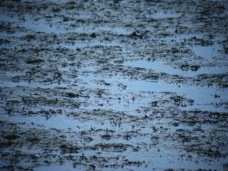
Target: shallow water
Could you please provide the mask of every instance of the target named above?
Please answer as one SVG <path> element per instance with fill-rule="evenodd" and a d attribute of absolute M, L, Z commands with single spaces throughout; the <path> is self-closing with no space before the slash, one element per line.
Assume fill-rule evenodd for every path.
<path fill-rule="evenodd" d="M 172 13 L 161 11 L 156 13 L 155 13 L 151 16 L 155 19 L 160 19 L 171 18 L 180 17 L 180 14 Z"/>
<path fill-rule="evenodd" d="M 222 49 L 221 46 L 217 45 L 209 46 L 203 46 L 199 45 L 201 46 L 194 46 L 190 47 L 191 51 L 192 49 L 196 55 L 204 58 L 207 59 L 217 58 L 220 57 L 221 54 L 219 53 Z"/>
<path fill-rule="evenodd" d="M 85 87 L 92 88 L 104 88 L 108 90 L 114 95 L 118 92 L 117 88 L 119 83 L 123 84 L 126 86 L 126 90 L 122 90 L 122 96 L 128 97 L 123 94 L 123 93 L 127 92 L 131 92 L 136 94 L 140 94 L 140 92 L 154 92 L 158 93 L 167 92 L 172 92 L 177 94 L 191 99 L 195 101 L 194 102 L 191 106 L 186 107 L 189 109 L 197 109 L 209 111 L 215 111 L 226 112 L 226 109 L 221 108 L 213 106 L 213 104 L 215 104 L 219 102 L 226 102 L 228 94 L 228 91 L 225 89 L 221 89 L 213 86 L 209 87 L 203 86 L 204 87 L 198 86 L 189 86 L 178 84 L 169 84 L 162 81 L 154 82 L 134 80 L 130 80 L 116 77 L 108 78 L 110 77 L 103 77 L 91 76 L 83 77 L 79 76 L 79 80 L 80 79 L 84 80 L 85 86 Z M 105 86 L 103 86 L 96 83 L 99 80 L 105 80 L 106 83 L 110 83 L 115 84 L 111 87 L 103 85 Z M 151 99 L 149 98 L 147 99 L 140 99 L 140 102 L 137 106 L 141 104 L 148 104 L 149 103 Z M 123 107 L 118 106 L 114 106 L 114 108 L 121 110 L 128 111 L 122 106 Z M 214 95 L 219 95 L 220 97 L 215 99 Z M 129 107 L 134 109 L 135 105 L 134 107 Z"/>
<path fill-rule="evenodd" d="M 20 169 L 47 170 L 161 170 L 169 169 L 186 170 L 208 169 L 215 170 L 222 170 L 227 169 L 227 136 L 226 122 L 228 89 L 227 88 L 227 56 L 224 39 L 226 31 L 224 18 L 227 10 L 226 1 L 212 2 L 208 3 L 203 1 L 195 2 L 188 1 L 184 2 L 174 1 L 173 6 L 169 3 L 145 1 L 139 1 L 135 2 L 126 0 L 115 3 L 111 1 L 56 1 L 41 1 L 34 2 L 1 1 L 0 14 L 1 29 L 0 38 L 0 48 L 3 52 L 0 56 L 0 120 L 2 127 L 0 134 L 0 149 L 3 159 L 0 159 L 0 169 L 8 168 L 14 170 Z M 36 10 L 31 6 L 36 5 Z"/>
<path fill-rule="evenodd" d="M 85 171 L 88 169 L 85 167 L 73 167 L 73 164 L 71 163 L 66 163 L 64 164 L 53 164 L 46 166 L 42 166 L 34 168 L 34 171 L 46 171 L 50 170 L 61 171 L 65 170 L 68 171 L 80 170 L 81 171 Z"/>
<path fill-rule="evenodd" d="M 149 161 L 151 165 L 138 167 L 137 170 L 141 171 L 148 170 L 163 170 L 163 167 L 160 166 L 164 166 L 168 168 L 179 169 L 184 168 L 180 166 L 180 162 L 187 168 L 196 170 L 200 168 L 209 169 L 213 167 L 215 169 L 220 170 L 224 169 L 220 166 L 222 164 L 215 161 L 212 164 L 210 161 L 210 164 L 206 163 L 198 163 L 194 164 L 186 159 L 179 159 L 175 161 L 174 162 L 173 158 L 180 153 L 175 150 L 169 149 L 163 151 L 159 151 L 158 153 L 157 149 L 151 149 L 150 151 L 146 151 L 140 155 L 135 155 L 134 151 L 126 155 L 130 156 L 129 159 L 135 161 L 142 159 L 140 158 L 146 156 L 145 160 L 150 159 Z M 61 165 L 57 164 L 53 164 L 48 166 L 43 166 L 35 168 L 34 169 L 35 171 L 54 170 L 69 170 L 69 171 L 77 169 L 82 171 L 87 169 L 82 167 L 78 167 L 74 168 L 72 163 L 68 163 Z M 133 169 L 136 167 L 127 167 L 124 169 Z M 111 171 L 112 169 L 106 168 L 105 170 Z M 114 170 L 120 171 L 123 169 L 116 169 Z M 111 154 L 107 153 L 107 157 Z M 159 158 L 158 158 L 154 156 L 159 156 Z"/>
<path fill-rule="evenodd" d="M 201 74 L 220 74 L 227 73 L 228 71 L 228 67 L 224 66 L 225 67 L 202 67 L 197 70 L 198 71 L 193 71 L 190 69 L 187 71 L 181 70 L 183 69 L 175 68 L 173 67 L 168 64 L 166 64 L 162 61 L 151 61 L 143 60 L 140 60 L 136 61 L 125 61 L 123 65 L 134 67 L 138 67 L 142 68 L 151 69 L 158 73 L 162 72 L 165 73 L 173 75 L 183 75 L 187 77 L 194 77 Z"/>

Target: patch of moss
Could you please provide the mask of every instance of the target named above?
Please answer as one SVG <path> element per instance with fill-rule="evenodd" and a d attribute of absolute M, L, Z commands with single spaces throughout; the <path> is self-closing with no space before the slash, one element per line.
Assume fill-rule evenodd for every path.
<path fill-rule="evenodd" d="M 57 12 L 61 12 L 61 8 L 57 7 L 56 7 L 52 9 L 52 12 L 57 13 Z"/>
<path fill-rule="evenodd" d="M 14 144 L 13 143 L 12 141 L 8 141 L 6 142 L 0 142 L 0 148 L 6 148 Z"/>
<path fill-rule="evenodd" d="M 10 141 L 10 140 L 14 140 L 18 138 L 19 138 L 21 137 L 15 134 L 7 134 L 9 135 L 4 135 L 4 138 Z"/>
<path fill-rule="evenodd" d="M 188 152 L 194 152 L 198 154 L 203 155 L 210 157 L 224 157 L 225 155 L 221 153 L 221 152 L 216 149 L 208 148 L 204 148 L 196 145 L 192 145 L 192 146 L 187 147 L 184 149 Z"/>
<path fill-rule="evenodd" d="M 27 40 L 31 40 L 36 38 L 36 36 L 31 34 L 27 34 L 29 35 L 25 35 L 27 36 L 25 37 Z"/>
<path fill-rule="evenodd" d="M 27 140 L 31 142 L 36 142 L 40 140 L 36 137 L 29 137 Z"/>
<path fill-rule="evenodd" d="M 64 144 L 61 144 L 59 148 L 60 148 L 63 153 L 78 153 L 78 152 L 80 149 L 78 146 L 66 143 L 62 143 Z"/>
<path fill-rule="evenodd" d="M 184 100 L 185 99 L 181 96 L 177 96 L 179 95 L 175 96 L 173 96 L 169 98 L 175 102 L 180 102 Z"/>
<path fill-rule="evenodd" d="M 61 143 L 60 148 L 68 148 L 68 145 L 66 144 L 62 144 Z"/>
<path fill-rule="evenodd" d="M 98 143 L 100 144 L 96 144 L 95 147 L 104 149 L 108 149 L 112 148 L 117 149 L 127 149 L 125 148 L 130 147 L 130 145 L 121 143 L 109 143 L 111 144 L 103 143 Z"/>
<path fill-rule="evenodd" d="M 27 12 L 31 12 L 34 8 L 33 6 L 29 5 L 28 4 L 25 8 L 26 13 Z"/>
<path fill-rule="evenodd" d="M 65 4 L 69 5 L 75 5 L 77 3 L 74 1 L 70 1 Z"/>
<path fill-rule="evenodd" d="M 187 119 L 189 120 L 185 120 L 181 122 L 188 124 L 192 126 L 196 124 L 198 123 L 196 122 L 200 122 L 194 119 Z"/>
<path fill-rule="evenodd" d="M 69 92 L 71 93 L 67 93 L 67 96 L 71 98 L 74 98 L 79 96 L 80 95 L 76 94 Z"/>
<path fill-rule="evenodd" d="M 182 142 L 190 142 L 191 141 L 191 137 L 185 134 L 179 134 L 178 137 Z"/>
<path fill-rule="evenodd" d="M 112 135 L 111 135 L 107 133 L 106 134 L 100 135 L 102 139 L 109 140 L 111 139 Z"/>
<path fill-rule="evenodd" d="M 45 61 L 41 58 L 36 58 L 32 59 L 29 59 L 27 60 L 27 64 L 36 64 L 44 62 Z"/>

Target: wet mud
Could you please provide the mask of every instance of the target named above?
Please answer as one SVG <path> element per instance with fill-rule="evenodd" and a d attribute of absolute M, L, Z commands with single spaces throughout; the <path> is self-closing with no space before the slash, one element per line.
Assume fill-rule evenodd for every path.
<path fill-rule="evenodd" d="M 0 7 L 0 131 L 0 170 L 120 170 L 228 170 L 228 129 L 227 125 L 228 117 L 228 64 L 227 60 L 228 48 L 227 30 L 228 6 L 225 0 L 192 1 L 164 0 L 131 0 L 111 1 L 107 0 L 67 1 L 60 0 L 56 1 L 0 0 Z"/>

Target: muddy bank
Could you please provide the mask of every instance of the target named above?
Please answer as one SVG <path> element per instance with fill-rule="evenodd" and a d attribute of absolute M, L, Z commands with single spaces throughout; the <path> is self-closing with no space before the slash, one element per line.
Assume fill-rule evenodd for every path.
<path fill-rule="evenodd" d="M 227 118 L 228 77 L 227 48 L 227 5 L 225 0 L 200 2 L 186 1 L 182 2 L 174 0 L 168 1 L 138 1 L 124 0 L 116 2 L 110 1 L 39 1 L 14 0 L 14 1 L 0 1 L 0 120 L 1 124 L 0 133 L 0 170 L 144 170 L 227 170 L 228 143 Z"/>

